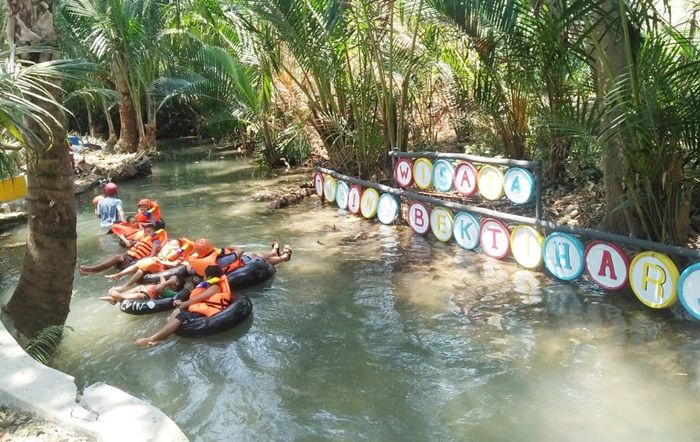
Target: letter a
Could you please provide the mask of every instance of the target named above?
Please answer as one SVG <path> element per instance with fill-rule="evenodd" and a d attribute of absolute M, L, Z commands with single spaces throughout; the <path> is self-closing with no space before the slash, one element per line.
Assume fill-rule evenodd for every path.
<path fill-rule="evenodd" d="M 601 259 L 601 263 L 600 268 L 598 272 L 598 276 L 604 276 L 608 275 L 607 269 L 609 269 L 609 278 L 614 279 L 612 280 L 617 280 L 617 277 L 615 271 L 611 254 L 609 250 L 604 250 L 603 255 Z"/>

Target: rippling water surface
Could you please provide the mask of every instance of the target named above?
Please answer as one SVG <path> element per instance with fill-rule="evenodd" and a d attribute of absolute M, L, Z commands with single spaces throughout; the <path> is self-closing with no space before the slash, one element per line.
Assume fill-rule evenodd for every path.
<path fill-rule="evenodd" d="M 266 250 L 275 237 L 294 248 L 292 261 L 280 265 L 273 280 L 242 292 L 254 300 L 253 318 L 237 329 L 202 339 L 174 338 L 153 349 L 137 349 L 130 340 L 151 334 L 163 324 L 167 315 L 133 316 L 120 313 L 118 308 L 97 300 L 111 285 L 103 276 L 77 277 L 68 325 L 74 328 L 62 344 L 53 366 L 75 376 L 80 388 L 99 381 L 115 385 L 163 409 L 193 441 L 246 440 L 533 440 L 542 441 L 631 440 L 698 440 L 700 326 L 674 319 L 669 313 L 648 310 L 628 294 L 605 294 L 586 281 L 575 285 L 555 281 L 544 274 L 525 271 L 513 263 L 496 261 L 432 239 L 413 236 L 408 227 L 389 227 L 356 218 L 331 206 L 322 206 L 315 196 L 292 208 L 271 212 L 265 203 L 252 202 L 251 196 L 267 187 L 296 183 L 311 176 L 284 176 L 273 179 L 254 179 L 249 162 L 203 149 L 175 153 L 155 166 L 152 177 L 120 184 L 120 196 L 130 212 L 139 198 L 151 196 L 160 202 L 171 236 L 208 237 L 220 245 L 238 243 L 250 250 Z M 112 236 L 100 235 L 88 194 L 79 197 L 78 261 L 90 264 L 122 251 Z M 17 281 L 25 228 L 0 235 L 0 292 L 5 303 Z"/>

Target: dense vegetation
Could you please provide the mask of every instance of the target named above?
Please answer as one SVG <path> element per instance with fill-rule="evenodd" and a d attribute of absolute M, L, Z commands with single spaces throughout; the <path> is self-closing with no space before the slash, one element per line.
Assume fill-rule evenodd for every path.
<path fill-rule="evenodd" d="M 446 149 L 541 160 L 549 184 L 572 174 L 578 180 L 602 178 L 606 197 L 606 228 L 658 241 L 685 244 L 695 199 L 700 140 L 700 73 L 695 21 L 697 2 L 672 12 L 667 1 L 637 0 L 60 0 L 44 3 L 25 0 L 8 0 L 5 15 L 15 41 L 0 40 L 7 63 L 0 70 L 0 141 L 6 152 L 27 147 L 31 153 L 45 145 L 29 138 L 58 141 L 52 123 L 66 124 L 43 104 L 53 99 L 70 111 L 68 122 L 76 130 L 102 135 L 123 151 L 155 149 L 156 136 L 196 135 L 234 140 L 254 149 L 259 166 L 264 169 L 285 161 L 298 165 L 314 150 L 323 152 L 334 169 L 367 178 L 386 176 L 388 150 Z M 35 20 L 49 12 L 59 33 L 55 42 L 23 31 L 33 24 L 16 20 L 31 9 Z M 59 57 L 23 56 L 25 53 L 46 54 L 47 44 L 60 47 Z M 43 85 L 63 79 L 63 95 Z"/>

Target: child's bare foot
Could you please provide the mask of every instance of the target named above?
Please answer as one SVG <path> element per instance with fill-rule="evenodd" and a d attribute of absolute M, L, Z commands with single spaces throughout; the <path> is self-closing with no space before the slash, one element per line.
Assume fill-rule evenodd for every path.
<path fill-rule="evenodd" d="M 110 304 L 114 305 L 116 304 L 116 300 L 110 296 L 103 296 L 105 297 L 100 297 L 99 300 L 105 301 L 110 303 Z"/>
<path fill-rule="evenodd" d="M 289 245 L 285 245 L 283 251 L 283 252 L 280 256 L 286 259 L 283 260 L 287 261 L 291 259 L 292 253 L 292 249 Z"/>
<path fill-rule="evenodd" d="M 279 246 L 279 242 L 275 239 L 272 244 L 271 251 L 275 253 L 278 256 L 280 256 Z"/>
<path fill-rule="evenodd" d="M 109 275 L 105 275 L 105 278 L 115 281 L 121 279 L 122 276 L 118 274 L 111 274 Z"/>
<path fill-rule="evenodd" d="M 93 274 L 95 272 L 90 271 L 85 268 L 85 266 L 80 266 L 78 267 L 78 271 L 81 275 L 85 276 Z"/>

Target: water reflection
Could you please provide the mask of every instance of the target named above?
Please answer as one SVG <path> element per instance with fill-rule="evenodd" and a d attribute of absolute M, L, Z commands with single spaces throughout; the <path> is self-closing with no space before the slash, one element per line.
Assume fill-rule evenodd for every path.
<path fill-rule="evenodd" d="M 700 427 L 697 422 L 700 348 L 695 325 L 676 321 L 667 313 L 650 311 L 625 293 L 605 294 L 586 282 L 576 285 L 557 282 L 542 274 L 413 234 L 409 230 L 361 220 L 313 198 L 288 209 L 272 211 L 250 199 L 253 193 L 275 184 L 275 179 L 254 179 L 249 163 L 206 150 L 158 164 L 152 177 L 120 185 L 120 195 L 128 206 L 149 195 L 159 199 L 171 234 L 210 237 L 222 244 L 235 242 L 251 249 L 266 249 L 274 238 L 295 247 L 292 261 L 280 265 L 272 281 L 244 292 L 254 300 L 253 316 L 244 327 L 203 339 L 173 339 L 153 349 L 135 349 L 130 340 L 161 327 L 165 316 L 132 317 L 97 299 L 111 284 L 102 276 L 77 278 L 68 324 L 75 328 L 62 345 L 54 366 L 75 376 L 81 386 L 105 380 L 160 407 L 181 425 L 192 440 L 304 440 L 629 440 L 694 440 Z M 91 194 L 79 200 L 78 245 L 80 262 L 92 262 L 121 251 L 112 237 L 100 235 L 90 206 Z M 15 284 L 23 250 L 14 246 L 25 234 L 21 229 L 0 237 L 0 288 L 6 300 Z M 277 179 L 289 184 L 310 178 L 291 175 Z"/>

